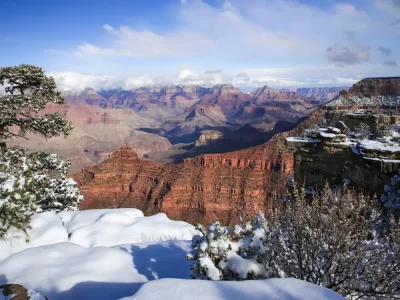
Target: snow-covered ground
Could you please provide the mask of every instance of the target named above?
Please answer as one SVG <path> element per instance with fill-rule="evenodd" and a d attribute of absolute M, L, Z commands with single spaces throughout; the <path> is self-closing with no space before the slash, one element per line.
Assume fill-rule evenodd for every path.
<path fill-rule="evenodd" d="M 0 242 L 0 285 L 7 283 L 16 283 L 46 295 L 51 300 L 83 299 L 88 300 L 117 299 L 134 295 L 132 299 L 197 299 L 201 294 L 204 299 L 335 299 L 329 296 L 335 294 L 323 288 L 291 279 L 238 282 L 210 282 L 184 279 L 189 279 L 191 261 L 186 260 L 185 256 L 191 249 L 191 237 L 197 233 L 193 226 L 187 223 L 169 220 L 165 214 L 144 217 L 142 212 L 136 209 L 111 209 L 109 210 L 92 210 L 77 212 L 63 212 L 59 214 L 48 212 L 34 215 L 26 234 L 22 231 L 11 231 L 6 240 Z M 180 280 L 173 279 L 157 280 L 164 278 L 179 278 Z M 143 284 L 152 281 L 142 287 Z"/>
<path fill-rule="evenodd" d="M 183 279 L 164 279 L 153 281 L 145 284 L 134 296 L 121 299 L 122 300 L 166 300 L 175 299 L 196 300 L 200 299 L 209 300 L 225 299 L 234 300 L 303 300 L 341 300 L 345 299 L 334 292 L 319 286 L 295 279 L 280 279 L 258 280 L 251 280 L 235 282 L 229 281 L 181 280 Z"/>

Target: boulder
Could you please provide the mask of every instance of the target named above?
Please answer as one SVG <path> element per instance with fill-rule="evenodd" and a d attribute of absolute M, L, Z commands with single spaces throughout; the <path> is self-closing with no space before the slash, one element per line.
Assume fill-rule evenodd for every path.
<path fill-rule="evenodd" d="M 6 284 L 4 285 L 0 285 L 0 293 L 5 297 L 13 295 L 12 299 L 15 300 L 27 300 L 31 299 L 40 300 L 48 300 L 48 298 L 44 296 L 39 293 L 29 290 L 29 291 L 24 287 L 22 285 L 16 284 Z"/>
<path fill-rule="evenodd" d="M 342 133 L 350 132 L 350 130 L 348 126 L 347 127 L 343 121 L 339 121 L 336 126 Z"/>

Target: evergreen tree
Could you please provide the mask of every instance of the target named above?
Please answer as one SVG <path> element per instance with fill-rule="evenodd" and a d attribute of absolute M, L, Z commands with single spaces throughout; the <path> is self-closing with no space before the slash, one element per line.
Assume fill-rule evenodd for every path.
<path fill-rule="evenodd" d="M 27 154 L 26 150 L 19 148 L 8 149 L 6 141 L 10 138 L 15 137 L 25 138 L 28 132 L 37 133 L 47 138 L 60 135 L 68 136 L 72 129 L 71 124 L 56 113 L 42 115 L 41 111 L 50 103 L 57 104 L 64 104 L 64 100 L 57 90 L 53 77 L 47 77 L 42 69 L 31 65 L 22 65 L 15 67 L 0 68 L 0 84 L 5 86 L 5 95 L 0 96 L 0 238 L 4 238 L 9 228 L 26 229 L 33 213 L 46 211 L 77 210 L 78 204 L 83 198 L 76 187 L 74 180 L 66 177 L 70 164 L 64 161 L 57 155 L 46 152 L 42 152 Z"/>
<path fill-rule="evenodd" d="M 43 69 L 35 66 L 23 64 L 15 67 L 6 67 L 0 68 L 0 84 L 5 86 L 5 95 L 0 97 L 0 147 L 4 153 L 7 149 L 6 140 L 12 137 L 25 137 L 28 132 L 38 133 L 47 138 L 49 138 L 63 134 L 65 136 L 69 135 L 72 130 L 71 124 L 56 113 L 41 115 L 40 111 L 44 109 L 48 103 L 58 104 L 59 105 L 65 103 L 61 94 L 56 88 L 56 84 L 53 78 L 45 75 Z"/>

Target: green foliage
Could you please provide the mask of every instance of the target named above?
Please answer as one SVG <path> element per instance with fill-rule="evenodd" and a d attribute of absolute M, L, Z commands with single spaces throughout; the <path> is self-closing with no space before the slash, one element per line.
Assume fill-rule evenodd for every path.
<path fill-rule="evenodd" d="M 58 104 L 64 104 L 64 100 L 60 93 L 56 88 L 56 84 L 53 78 L 45 75 L 43 69 L 35 66 L 25 64 L 14 67 L 6 67 L 0 68 L 0 84 L 4 86 L 6 94 L 0 97 L 0 144 L 3 152 L 6 151 L 6 140 L 12 137 L 25 137 L 28 132 L 38 133 L 47 138 L 63 134 L 65 136 L 69 134 L 72 130 L 70 123 L 55 113 L 42 115 L 40 113 L 49 103 Z"/>
<path fill-rule="evenodd" d="M 222 274 L 223 273 L 214 266 L 217 265 L 223 260 L 227 258 L 228 251 L 231 250 L 230 241 L 231 243 L 231 237 L 226 227 L 222 227 L 219 222 L 216 221 L 211 223 L 205 232 L 202 225 L 197 225 L 196 228 L 203 235 L 193 239 L 192 244 L 194 251 L 187 255 L 187 259 L 195 260 L 196 261 L 191 267 L 191 277 L 196 278 L 218 280 L 223 278 Z"/>
<path fill-rule="evenodd" d="M 71 179 L 66 178 L 69 167 L 69 163 L 62 161 L 58 155 L 45 152 L 27 154 L 25 150 L 20 148 L 12 148 L 0 156 L 0 239 L 2 239 L 10 228 L 25 229 L 33 213 L 46 211 L 77 210 L 78 204 L 83 198 L 80 194 L 75 182 Z"/>
<path fill-rule="evenodd" d="M 0 84 L 5 86 L 5 95 L 0 96 L 0 238 L 4 238 L 10 228 L 21 229 L 26 229 L 33 213 L 47 211 L 76 210 L 79 202 L 83 199 L 73 180 L 66 177 L 70 164 L 62 160 L 59 156 L 46 152 L 27 154 L 24 149 L 16 148 L 8 149 L 6 143 L 9 138 L 16 137 L 26 138 L 27 132 L 36 133 L 48 138 L 60 135 L 68 136 L 72 129 L 70 123 L 57 114 L 41 114 L 42 110 L 49 104 L 64 105 L 64 99 L 56 88 L 56 84 L 53 78 L 46 76 L 42 69 L 35 66 L 22 64 L 18 66 L 0 68 Z"/>

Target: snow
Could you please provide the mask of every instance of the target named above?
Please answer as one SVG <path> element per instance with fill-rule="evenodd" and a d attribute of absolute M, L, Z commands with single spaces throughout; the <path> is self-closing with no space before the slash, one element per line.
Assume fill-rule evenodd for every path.
<path fill-rule="evenodd" d="M 333 127 L 328 127 L 329 131 L 335 134 L 341 134 L 341 130 L 337 128 Z"/>
<path fill-rule="evenodd" d="M 396 144 L 392 143 L 383 143 L 378 141 L 370 140 L 362 140 L 357 143 L 357 147 L 361 150 L 365 149 L 366 150 L 376 151 L 383 152 L 400 153 L 400 146 Z"/>
<path fill-rule="evenodd" d="M 382 161 L 384 163 L 400 163 L 400 160 L 395 160 L 380 158 L 376 158 L 364 157 L 365 160 L 376 161 Z"/>
<path fill-rule="evenodd" d="M 43 295 L 37 292 L 32 290 L 28 290 L 27 293 L 30 298 L 28 299 L 31 300 L 47 300 Z"/>
<path fill-rule="evenodd" d="M 53 212 L 47 212 L 33 215 L 30 224 L 30 229 L 27 229 L 27 234 L 19 230 L 11 230 L 9 231 L 5 240 L 0 240 L 0 262 L 11 254 L 22 251 L 27 248 L 37 247 L 43 245 L 51 244 L 68 241 L 68 236 L 67 232 L 63 226 L 61 219 Z"/>
<path fill-rule="evenodd" d="M 336 145 L 351 146 L 357 145 L 355 144 L 357 143 L 348 139 L 347 139 L 343 141 L 334 142 L 330 144 Z"/>
<path fill-rule="evenodd" d="M 320 132 L 320 135 L 324 138 L 332 138 L 332 139 L 337 137 L 337 134 L 332 133 Z"/>
<path fill-rule="evenodd" d="M 109 246 L 132 243 L 155 242 L 169 240 L 190 240 L 196 232 L 193 226 L 185 222 L 171 221 L 163 212 L 149 217 L 131 217 L 123 213 L 115 212 L 108 212 L 99 217 L 95 222 L 81 227 L 70 233 L 70 242 L 72 242 L 86 247 Z"/>
<path fill-rule="evenodd" d="M 113 212 L 122 213 L 129 216 L 133 218 L 136 217 L 143 217 L 144 215 L 140 210 L 132 208 L 123 208 L 119 209 L 103 209 L 87 210 L 76 212 L 63 211 L 57 215 L 61 218 L 65 225 L 67 229 L 68 233 L 70 233 L 83 226 L 89 225 L 89 224 L 93 223 L 103 215 L 108 212 Z"/>
<path fill-rule="evenodd" d="M 70 243 L 59 243 L 53 245 L 31 248 L 11 256 L 0 264 L 0 277 L 6 278 L 7 282 L 16 282 L 30 289 L 38 290 L 50 299 L 66 300 L 76 298 L 81 300 L 84 294 L 86 299 L 116 299 L 125 295 L 136 292 L 142 282 L 147 281 L 146 277 L 138 272 L 133 263 L 132 256 L 125 252 L 114 248 L 86 248 Z"/>
<path fill-rule="evenodd" d="M 124 244 L 154 242 L 170 240 L 190 240 L 197 232 L 192 225 L 185 222 L 175 221 L 170 220 L 166 215 L 162 213 L 147 217 L 146 218 L 140 210 L 128 208 L 130 209 L 114 209 L 90 210 L 75 212 L 63 212 L 56 214 L 53 212 L 47 212 L 34 215 L 30 223 L 30 229 L 27 229 L 28 237 L 23 231 L 17 230 L 10 230 L 5 240 L 0 240 L 0 262 L 8 256 L 24 249 L 63 242 L 71 242 L 82 246 L 89 247 L 105 246 L 108 247 Z"/>
<path fill-rule="evenodd" d="M 326 106 L 370 106 L 375 106 L 379 105 L 384 106 L 390 106 L 392 107 L 400 105 L 400 96 L 395 95 L 373 96 L 369 97 L 362 95 L 356 95 L 349 97 L 340 95 L 334 100 L 326 104 Z M 356 112 L 353 113 L 356 114 Z"/>
<path fill-rule="evenodd" d="M 185 255 L 190 249 L 190 241 L 169 241 L 167 242 L 125 245 L 117 247 L 103 247 L 87 248 L 67 242 L 27 249 L 9 257 L 0 264 L 0 286 L 5 279 L 8 283 L 17 282 L 30 289 L 36 290 L 45 295 L 50 299 L 64 300 L 71 299 L 83 299 L 87 300 L 108 299 L 112 300 L 131 295 L 136 292 L 144 282 L 160 278 L 189 278 L 189 267 L 191 262 L 186 260 Z"/>
<path fill-rule="evenodd" d="M 280 279 L 239 282 L 212 282 L 197 280 L 183 280 L 190 278 L 190 267 L 193 262 L 186 259 L 186 254 L 193 250 L 190 241 L 194 235 L 200 234 L 191 224 L 169 220 L 164 213 L 144 218 L 142 211 L 135 209 L 107 209 L 58 213 L 48 212 L 34 215 L 26 234 L 20 230 L 9 231 L 6 241 L 0 241 L 0 284 L 17 283 L 26 287 L 34 300 L 43 300 L 43 294 L 50 299 L 64 300 L 75 299 L 96 300 L 101 299 L 112 300 L 131 296 L 138 292 L 136 296 L 126 299 L 196 299 L 200 296 L 206 299 L 234 299 L 230 295 L 237 295 L 238 299 L 267 299 L 279 296 L 283 299 L 299 299 L 305 295 L 310 299 L 323 299 L 323 295 L 335 295 L 334 293 L 317 286 L 295 280 Z M 256 263 L 246 261 L 233 252 L 228 255 L 236 255 L 226 268 L 233 268 L 244 276 L 249 269 L 258 274 L 261 270 Z M 152 280 L 156 285 L 147 284 L 141 289 L 142 285 Z M 151 297 L 147 293 L 155 293 Z M 279 282 L 279 287 L 273 285 Z"/>
<path fill-rule="evenodd" d="M 220 264 L 221 267 L 231 270 L 238 274 L 241 279 L 246 279 L 249 273 L 251 273 L 257 276 L 262 275 L 265 273 L 265 269 L 263 268 L 257 263 L 255 261 L 247 260 L 238 255 L 235 251 L 229 251 L 227 256 L 227 260 L 225 261 L 221 261 Z"/>
<path fill-rule="evenodd" d="M 199 258 L 199 264 L 202 268 L 203 267 L 207 268 L 207 276 L 212 280 L 220 280 L 221 278 L 221 273 L 208 256 L 204 256 L 204 257 Z"/>
<path fill-rule="evenodd" d="M 191 250 L 190 241 L 197 232 L 189 223 L 169 220 L 165 214 L 144 217 L 142 211 L 135 209 L 105 209 L 76 212 L 64 212 L 57 214 L 49 212 L 34 215 L 27 231 L 29 242 L 24 232 L 15 230 L 9 233 L 6 240 L 0 242 L 0 284 L 11 283 L 23 284 L 27 289 L 38 291 L 50 299 L 116 299 L 134 294 L 144 282 L 161 278 L 189 278 L 191 261 L 186 260 L 186 254 Z"/>
<path fill-rule="evenodd" d="M 240 282 L 193 280 L 171 279 L 164 279 L 147 283 L 133 296 L 119 300 L 166 300 L 175 299 L 196 300 L 200 299 L 215 300 L 220 300 L 224 299 L 231 300 L 271 300 L 275 299 L 288 300 L 298 300 L 302 299 L 315 300 L 342 300 L 344 298 L 330 290 L 302 281 L 294 279 L 280 279 L 258 280 L 238 281 Z"/>
<path fill-rule="evenodd" d="M 304 137 L 287 137 L 286 140 L 288 142 L 297 143 L 295 142 L 304 143 L 318 143 L 321 141 L 317 139 L 313 139 Z"/>

